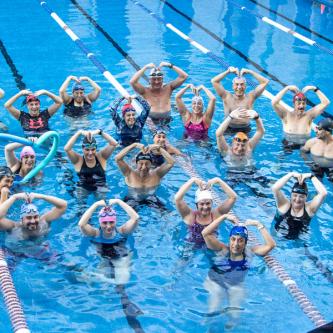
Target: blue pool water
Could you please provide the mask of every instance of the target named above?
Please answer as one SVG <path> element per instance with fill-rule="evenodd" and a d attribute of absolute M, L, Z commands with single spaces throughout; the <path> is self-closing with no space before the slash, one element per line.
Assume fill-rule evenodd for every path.
<path fill-rule="evenodd" d="M 53 260 L 16 259 L 13 277 L 31 332 L 131 332 L 123 311 L 119 295 L 111 283 L 92 274 L 98 272 L 99 258 L 94 247 L 82 237 L 77 227 L 80 211 L 74 189 L 76 178 L 70 163 L 66 158 L 54 161 L 45 169 L 43 182 L 38 191 L 59 196 L 69 201 L 69 208 L 64 216 L 54 223 L 47 241 Z M 202 286 L 210 267 L 206 252 L 187 250 L 184 240 L 186 231 L 180 215 L 176 212 L 173 197 L 177 190 L 190 176 L 177 164 L 164 179 L 157 193 L 165 203 L 166 211 L 145 207 L 139 209 L 140 223 L 134 235 L 135 241 L 132 262 L 132 274 L 126 292 L 130 300 L 140 308 L 143 314 L 137 317 L 144 332 L 222 332 L 227 316 L 208 317 L 208 294 Z M 12 62 L 0 55 L 0 87 L 6 91 L 5 100 L 16 93 L 24 85 L 34 91 L 44 88 L 56 93 L 65 78 L 71 74 L 92 77 L 104 90 L 94 106 L 95 112 L 84 122 L 72 122 L 64 118 L 61 110 L 50 120 L 51 128 L 59 131 L 61 135 L 60 151 L 77 128 L 102 128 L 114 135 L 115 131 L 107 107 L 118 93 L 41 7 L 37 1 L 5 1 L 0 1 L 0 38 Z M 227 0 L 195 1 L 182 1 L 170 0 L 171 4 L 221 38 L 283 82 L 301 87 L 310 84 L 318 85 L 329 98 L 333 101 L 333 57 L 261 22 L 258 18 L 240 10 Z M 178 65 L 191 75 L 187 81 L 211 87 L 209 79 L 223 70 L 221 66 L 180 38 L 129 0 L 125 1 L 77 1 L 139 66 L 152 62 L 158 64 L 164 60 Z M 247 295 L 236 332 L 306 332 L 314 327 L 313 323 L 306 317 L 281 283 L 260 259 L 256 259 L 246 281 Z M 278 239 L 274 255 L 328 322 L 332 320 L 331 305 L 333 301 L 331 285 L 305 253 L 302 241 L 286 241 Z M 47 2 L 126 89 L 130 89 L 129 80 L 136 70 L 81 13 L 71 1 L 58 0 Z M 267 132 L 254 155 L 258 174 L 267 177 L 270 184 L 291 170 L 305 172 L 309 170 L 297 151 L 285 155 L 281 145 L 282 127 L 267 98 L 262 97 L 255 104 L 262 117 Z M 203 179 L 219 176 L 232 182 L 215 144 L 214 132 L 223 118 L 222 103 L 218 100 L 209 142 L 205 144 L 197 144 L 183 140 L 183 126 L 179 115 L 174 111 L 169 136 L 171 143 L 188 155 L 193 166 Z M 142 4 L 234 66 L 253 68 L 245 60 L 159 0 L 142 0 Z M 231 183 L 239 196 L 233 210 L 242 218 L 257 218 L 269 228 L 275 211 L 275 206 L 269 186 L 264 187 L 251 180 Z M 321 16 L 319 6 L 309 1 L 273 1 L 261 0 L 261 3 L 333 40 L 333 10 L 327 8 Z M 313 220 L 307 242 L 311 253 L 317 256 L 326 267 L 332 269 L 333 228 L 332 223 L 332 184 L 324 179 L 329 195 Z M 112 157 L 108 165 L 107 177 L 110 190 L 108 197 L 124 198 L 127 187 Z M 291 28 L 333 50 L 333 45 L 287 22 L 249 1 L 243 0 L 238 3 Z M 1 119 L 9 128 L 11 134 L 23 135 L 17 122 L 0 106 Z M 10 332 L 10 324 L 1 299 L 0 316 L 0 332 Z M 283 87 L 277 82 L 271 81 L 268 90 L 275 94 Z M 146 128 L 143 141 L 151 142 L 151 133 Z M 186 199 L 193 204 L 193 190 Z M 174 78 L 173 73 L 167 72 L 166 79 Z M 0 164 L 4 164 L 4 154 L 0 153 Z M 87 203 L 92 203 L 95 199 L 92 195 Z M 0 147 L 2 152 L 5 143 L 1 142 Z M 258 189 L 263 196 L 256 196 Z M 333 114 L 331 105 L 327 111 Z"/>

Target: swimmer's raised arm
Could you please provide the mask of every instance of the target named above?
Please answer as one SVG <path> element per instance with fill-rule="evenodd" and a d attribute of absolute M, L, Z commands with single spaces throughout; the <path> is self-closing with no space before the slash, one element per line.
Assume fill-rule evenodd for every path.
<path fill-rule="evenodd" d="M 173 90 L 177 88 L 183 84 L 188 77 L 188 74 L 183 70 L 179 67 L 168 62 L 161 62 L 158 67 L 161 69 L 163 67 L 167 67 L 174 70 L 178 75 L 178 77 L 174 80 L 168 83 L 170 86 L 172 91 Z"/>
<path fill-rule="evenodd" d="M 19 119 L 21 112 L 20 110 L 13 106 L 13 105 L 20 97 L 28 95 L 33 93 L 29 90 L 27 89 L 23 89 L 25 90 L 22 90 L 13 96 L 8 100 L 6 102 L 4 105 L 4 106 L 11 114 L 14 118 Z"/>
<path fill-rule="evenodd" d="M 132 143 L 132 144 L 128 146 L 123 149 L 115 156 L 115 160 L 122 173 L 125 177 L 129 175 L 129 173 L 133 171 L 133 169 L 123 160 L 126 155 L 132 150 L 136 148 L 141 149 L 145 148 L 144 147 L 144 145 L 140 143 Z"/>
<path fill-rule="evenodd" d="M 221 83 L 221 79 L 222 81 L 228 74 L 233 73 L 238 76 L 239 74 L 239 69 L 235 67 L 230 66 L 227 70 L 215 76 L 211 81 L 212 84 L 218 95 L 223 99 L 225 99 L 229 93 L 224 87 Z"/>
<path fill-rule="evenodd" d="M 209 102 L 205 112 L 203 116 L 205 123 L 209 126 L 211 125 L 212 119 L 214 114 L 216 101 L 216 98 L 212 92 L 207 88 L 203 85 L 201 85 L 198 87 L 198 91 L 202 90 L 205 92 L 209 99 Z"/>
<path fill-rule="evenodd" d="M 320 115 L 330 103 L 330 101 L 327 97 L 318 87 L 314 86 L 307 86 L 301 91 L 304 93 L 308 91 L 309 90 L 313 90 L 317 95 L 320 100 L 320 103 L 309 110 L 307 112 L 313 119 Z"/>
<path fill-rule="evenodd" d="M 64 148 L 64 150 L 71 161 L 74 165 L 78 163 L 81 157 L 80 155 L 73 150 L 73 147 L 80 136 L 86 134 L 86 132 L 82 130 L 79 130 L 69 139 Z"/>
<path fill-rule="evenodd" d="M 130 83 L 132 87 L 138 94 L 143 95 L 144 95 L 145 91 L 146 91 L 146 87 L 139 83 L 139 80 L 143 75 L 146 70 L 150 68 L 154 68 L 157 66 L 153 63 L 151 63 L 144 66 L 133 75 L 130 81 Z"/>
<path fill-rule="evenodd" d="M 84 213 L 79 221 L 78 226 L 79 226 L 81 231 L 84 235 L 89 236 L 95 237 L 99 235 L 99 230 L 96 228 L 92 227 L 89 223 L 90 220 L 93 214 L 98 207 L 102 206 L 106 207 L 106 204 L 104 200 L 100 200 L 92 204 Z"/>
<path fill-rule="evenodd" d="M 62 99 L 64 104 L 68 104 L 71 100 L 72 97 L 69 95 L 68 94 L 66 91 L 69 85 L 70 81 L 74 81 L 79 82 L 79 79 L 75 76 L 71 75 L 67 77 L 61 86 L 59 90 L 59 94 Z"/>
<path fill-rule="evenodd" d="M 106 160 L 110 157 L 112 153 L 115 149 L 117 147 L 118 143 L 112 136 L 100 129 L 95 131 L 94 130 L 93 134 L 97 134 L 99 135 L 109 143 L 96 154 L 101 157 L 102 157 L 102 159 Z"/>
<path fill-rule="evenodd" d="M 289 90 L 295 92 L 293 93 L 297 93 L 300 90 L 294 85 L 289 85 L 285 87 L 272 99 L 271 103 L 274 109 L 274 110 L 281 119 L 282 119 L 286 116 L 287 112 L 289 112 L 287 108 L 281 104 L 280 103 L 280 102 L 284 96 Z"/>
<path fill-rule="evenodd" d="M 175 162 L 171 155 L 164 149 L 161 147 L 157 145 L 156 146 L 158 147 L 156 147 L 164 158 L 165 160 L 165 162 L 160 166 L 155 169 L 156 174 L 161 178 L 174 166 Z"/>
<path fill-rule="evenodd" d="M 249 144 L 252 150 L 255 149 L 256 146 L 260 140 L 264 135 L 265 131 L 264 126 L 259 114 L 256 112 L 257 113 L 252 115 L 253 118 L 256 122 L 256 131 L 252 138 L 249 140 Z"/>
<path fill-rule="evenodd" d="M 176 93 L 175 99 L 177 108 L 182 118 L 183 122 L 187 122 L 191 115 L 189 111 L 186 107 L 185 103 L 183 101 L 182 97 L 185 93 L 187 90 L 192 89 L 193 91 L 194 87 L 193 84 L 188 84 Z"/>
<path fill-rule="evenodd" d="M 5 93 L 3 89 L 0 88 L 0 99 L 4 97 Z"/>
<path fill-rule="evenodd" d="M 242 68 L 240 72 L 240 76 L 242 76 L 245 74 L 250 74 L 254 77 L 259 81 L 259 85 L 252 91 L 248 93 L 251 94 L 253 94 L 253 96 L 255 99 L 261 95 L 263 93 L 267 86 L 269 82 L 269 80 L 263 76 L 256 72 L 252 70 L 244 68 Z"/>
<path fill-rule="evenodd" d="M 48 112 L 50 116 L 53 116 L 58 109 L 59 109 L 62 104 L 63 101 L 62 101 L 61 97 L 58 96 L 45 89 L 42 89 L 37 91 L 33 94 L 37 97 L 42 96 L 40 95 L 45 95 L 51 98 L 54 102 L 55 103 L 48 107 Z"/>
<path fill-rule="evenodd" d="M 20 164 L 20 162 L 18 158 L 16 157 L 15 152 L 16 149 L 24 146 L 24 144 L 14 142 L 16 143 L 10 143 L 5 146 L 5 157 L 7 166 L 11 169 L 15 169 L 16 166 Z"/>
<path fill-rule="evenodd" d="M 100 95 L 102 88 L 93 80 L 87 76 L 84 76 L 79 78 L 80 81 L 85 81 L 89 82 L 89 84 L 93 87 L 93 91 L 91 92 L 86 96 L 90 102 L 93 102 L 97 100 L 97 99 Z"/>
<path fill-rule="evenodd" d="M 2 203 L 0 205 L 0 219 L 4 218 L 7 215 L 8 211 L 13 204 L 18 200 L 27 200 L 27 196 L 26 193 L 20 192 L 22 193 L 17 193 L 12 195 L 12 196 Z"/>
<path fill-rule="evenodd" d="M 258 245 L 254 246 L 251 248 L 252 252 L 259 256 L 264 256 L 268 254 L 276 245 L 275 241 L 274 240 L 268 231 L 263 224 L 256 220 L 249 219 L 245 221 L 245 226 L 256 226 L 260 232 L 265 242 L 265 244 Z"/>
<path fill-rule="evenodd" d="M 302 174 L 302 176 L 303 180 L 307 178 L 310 178 L 317 192 L 317 194 L 310 202 L 306 204 L 310 211 L 308 212 L 313 216 L 317 211 L 325 199 L 327 195 L 327 191 L 325 187 L 316 176 L 311 174 L 312 173 L 305 173 L 307 174 Z"/>
<path fill-rule="evenodd" d="M 216 229 L 220 226 L 222 222 L 228 218 L 228 214 L 223 214 L 217 218 L 204 228 L 201 234 L 202 234 L 203 237 L 208 248 L 212 250 L 218 251 L 223 250 L 227 251 L 229 247 L 222 242 L 218 240 L 215 233 Z"/>

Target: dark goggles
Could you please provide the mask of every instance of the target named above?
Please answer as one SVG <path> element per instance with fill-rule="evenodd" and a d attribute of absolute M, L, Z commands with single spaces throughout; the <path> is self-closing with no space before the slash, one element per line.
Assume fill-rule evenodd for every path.
<path fill-rule="evenodd" d="M 150 77 L 162 77 L 163 75 L 163 73 L 159 72 L 155 73 L 155 72 L 151 74 L 150 73 Z"/>
<path fill-rule="evenodd" d="M 297 101 L 298 102 L 302 101 L 306 102 L 306 98 L 298 97 L 296 96 L 294 100 L 296 102 Z"/>
<path fill-rule="evenodd" d="M 238 137 L 236 137 L 233 139 L 237 142 L 241 143 L 245 143 L 249 140 L 247 139 L 242 139 Z"/>
<path fill-rule="evenodd" d="M 85 149 L 91 149 L 96 150 L 97 148 L 97 144 L 93 143 L 85 143 L 87 144 L 82 144 L 82 148 Z"/>

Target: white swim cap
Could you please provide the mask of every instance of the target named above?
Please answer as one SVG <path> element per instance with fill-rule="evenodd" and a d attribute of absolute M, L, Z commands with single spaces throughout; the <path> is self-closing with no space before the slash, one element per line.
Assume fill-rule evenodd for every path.
<path fill-rule="evenodd" d="M 195 203 L 198 203 L 199 201 L 206 200 L 213 200 L 213 198 L 211 192 L 208 190 L 204 190 L 198 189 L 196 192 L 195 199 Z"/>

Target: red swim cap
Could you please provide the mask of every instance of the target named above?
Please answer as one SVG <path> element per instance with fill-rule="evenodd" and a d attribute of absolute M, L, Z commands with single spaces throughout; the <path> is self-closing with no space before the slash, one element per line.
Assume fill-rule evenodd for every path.
<path fill-rule="evenodd" d="M 135 110 L 133 106 L 131 106 L 133 105 L 128 103 L 124 105 L 123 105 L 122 110 L 122 114 L 123 118 L 125 114 L 127 112 L 135 112 Z"/>
<path fill-rule="evenodd" d="M 293 103 L 295 103 L 296 99 L 301 99 L 306 101 L 307 99 L 305 95 L 301 92 L 298 92 L 298 93 L 294 95 L 293 99 Z"/>

